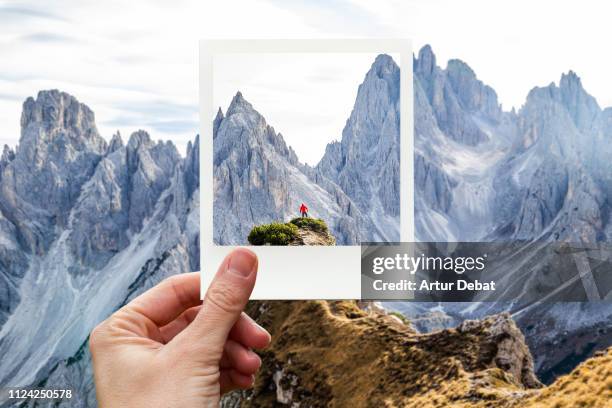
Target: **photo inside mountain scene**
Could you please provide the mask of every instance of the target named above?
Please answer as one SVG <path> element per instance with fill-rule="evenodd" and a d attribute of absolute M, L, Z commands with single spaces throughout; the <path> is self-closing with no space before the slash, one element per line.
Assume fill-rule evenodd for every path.
<path fill-rule="evenodd" d="M 213 123 L 214 225 L 214 242 L 219 245 L 358 245 L 362 242 L 398 242 L 400 234 L 399 204 L 400 114 L 400 73 L 396 56 L 367 53 L 277 53 L 223 54 L 215 56 L 213 79 L 214 101 L 218 111 Z"/>

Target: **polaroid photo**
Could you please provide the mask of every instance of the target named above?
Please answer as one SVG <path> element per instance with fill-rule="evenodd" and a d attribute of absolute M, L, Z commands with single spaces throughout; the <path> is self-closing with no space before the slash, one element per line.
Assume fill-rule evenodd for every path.
<path fill-rule="evenodd" d="M 414 236 L 412 52 L 410 40 L 201 40 L 200 45 L 200 233 L 202 288 L 203 295 L 223 258 L 235 247 L 247 246 L 259 256 L 259 273 L 252 299 L 359 299 L 361 295 L 361 243 L 412 242 Z"/>

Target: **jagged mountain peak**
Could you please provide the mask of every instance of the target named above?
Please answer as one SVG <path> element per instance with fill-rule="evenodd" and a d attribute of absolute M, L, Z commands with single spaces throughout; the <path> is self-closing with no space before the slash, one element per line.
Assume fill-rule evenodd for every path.
<path fill-rule="evenodd" d="M 16 161 L 21 161 L 24 168 L 34 166 L 38 169 L 47 167 L 53 172 L 58 170 L 56 163 L 61 162 L 76 164 L 82 160 L 94 160 L 93 157 L 104 155 L 107 151 L 107 143 L 99 134 L 96 126 L 94 113 L 88 106 L 80 102 L 73 96 L 67 93 L 56 90 L 39 91 L 36 99 L 28 97 L 23 104 L 21 119 L 21 135 L 17 149 Z"/>
<path fill-rule="evenodd" d="M 420 49 L 418 53 L 418 57 L 415 59 L 413 68 L 415 72 L 428 77 L 433 73 L 436 68 L 436 57 L 433 51 L 431 45 L 427 44 Z"/>
<path fill-rule="evenodd" d="M 393 218 L 399 213 L 398 208 L 399 181 L 397 173 L 392 171 L 393 166 L 399 161 L 399 153 L 395 147 L 399 141 L 399 92 L 400 70 L 395 62 L 389 55 L 378 55 L 358 89 L 357 96 L 350 116 L 342 132 L 341 141 L 328 144 L 324 156 L 316 167 L 317 174 L 323 179 L 330 179 L 352 201 L 347 203 L 345 211 L 359 221 L 361 238 L 365 241 L 394 241 L 400 232 Z"/>
<path fill-rule="evenodd" d="M 36 99 L 28 97 L 24 103 L 21 119 L 21 137 L 13 159 L 2 171 L 4 175 L 10 174 L 10 177 L 3 177 L 3 184 L 0 199 L 4 201 L 4 212 L 17 220 L 25 216 L 34 221 L 30 224 L 24 223 L 21 232 L 26 238 L 28 249 L 35 252 L 44 251 L 53 238 L 51 231 L 66 224 L 68 215 L 67 211 L 77 199 L 81 187 L 89 178 L 101 157 L 107 153 L 107 142 L 99 135 L 95 123 L 94 114 L 88 106 L 79 102 L 73 95 L 56 90 L 39 91 Z M 34 208 L 41 208 L 35 212 Z"/>
<path fill-rule="evenodd" d="M 399 98 L 399 82 L 400 70 L 393 58 L 386 54 L 380 54 L 376 58 L 368 72 L 367 72 L 363 81 L 359 86 L 352 116 L 361 114 L 356 111 L 364 110 L 362 114 L 368 110 L 375 110 L 381 106 L 373 102 L 372 98 L 379 98 L 381 103 L 384 108 L 394 104 Z M 373 116 L 380 116 L 381 112 L 377 112 Z"/>
<path fill-rule="evenodd" d="M 385 81 L 386 85 L 386 94 L 394 101 L 399 100 L 399 87 L 398 87 L 400 71 L 398 66 L 395 62 L 392 57 L 386 54 L 379 54 L 376 58 L 367 74 L 363 82 L 359 87 L 357 101 L 367 98 L 373 90 L 378 88 L 381 85 L 376 85 L 374 84 L 380 81 Z M 356 105 L 360 103 L 356 101 Z"/>
<path fill-rule="evenodd" d="M 503 120 L 503 112 L 499 104 L 496 92 L 489 86 L 480 81 L 474 71 L 469 65 L 458 59 L 450 59 L 444 69 L 436 65 L 436 58 L 430 46 L 426 45 L 419 51 L 418 58 L 413 60 L 415 85 L 415 104 L 422 105 L 415 111 L 431 109 L 437 125 L 448 138 L 465 145 L 474 146 L 489 140 L 490 135 L 479 126 L 480 120 L 493 125 Z"/>
<path fill-rule="evenodd" d="M 109 154 L 124 147 L 124 143 L 120 133 L 118 130 L 112 137 L 108 147 L 108 154 Z"/>
<path fill-rule="evenodd" d="M 574 70 L 570 70 L 566 73 L 562 73 L 558 86 L 553 80 L 547 86 L 537 86 L 531 89 L 528 95 L 527 100 L 531 98 L 543 97 L 544 96 L 555 99 L 560 102 L 562 101 L 562 95 L 569 97 L 576 97 L 583 96 L 593 100 L 593 101 L 598 107 L 597 103 L 592 96 L 587 93 L 583 86 L 580 76 Z"/>
<path fill-rule="evenodd" d="M 252 104 L 245 99 L 240 91 L 238 91 L 227 110 L 226 116 L 222 118 L 218 116 L 213 123 L 213 128 L 215 141 L 214 148 L 216 152 L 216 158 L 220 159 L 230 152 L 234 148 L 241 144 L 243 149 L 248 145 L 266 146 L 271 148 L 294 165 L 299 165 L 299 161 L 293 149 L 287 145 L 281 133 L 276 133 L 275 129 L 267 123 L 265 118 L 254 108 Z"/>
<path fill-rule="evenodd" d="M 224 115 L 222 110 L 221 107 L 219 107 L 216 115 L 213 121 L 213 136 L 214 138 L 218 130 L 219 126 L 223 120 L 224 119 Z"/>
<path fill-rule="evenodd" d="M 398 69 L 399 69 L 392 57 L 387 54 L 379 54 L 375 59 L 372 65 L 372 69 L 376 72 L 379 77 L 386 75 Z"/>
<path fill-rule="evenodd" d="M 149 148 L 155 144 L 152 140 L 150 136 L 147 131 L 141 130 L 132 133 L 129 139 L 128 143 L 128 147 L 133 150 L 137 150 L 140 148 Z"/>
<path fill-rule="evenodd" d="M 492 117 L 498 118 L 501 113 L 501 109 L 498 102 L 498 98 L 496 92 L 490 87 L 477 78 L 476 74 L 470 66 L 464 62 L 458 59 L 452 59 L 448 61 L 446 72 L 450 83 L 457 94 L 458 98 L 467 110 L 472 111 L 481 111 Z"/>
<path fill-rule="evenodd" d="M 14 151 L 11 147 L 6 144 L 5 144 L 3 148 L 2 154 L 0 158 L 0 163 L 4 163 L 9 162 L 13 160 L 15 156 L 15 152 Z"/>
<path fill-rule="evenodd" d="M 555 99 L 555 93 L 559 91 L 554 81 L 551 81 L 548 85 L 544 86 L 537 86 L 532 88 L 528 93 L 525 103 L 521 109 L 522 112 L 531 104 L 536 103 L 541 100 L 551 100 Z"/>
<path fill-rule="evenodd" d="M 22 139 L 25 129 L 32 125 L 40 125 L 49 130 L 59 128 L 71 130 L 87 138 L 94 138 L 99 137 L 95 122 L 95 116 L 92 110 L 86 105 L 81 103 L 73 96 L 67 93 L 55 90 L 44 90 L 39 92 L 36 99 L 28 97 L 24 103 L 21 120 L 22 132 Z"/>
<path fill-rule="evenodd" d="M 600 110 L 599 106 L 594 97 L 587 93 L 583 86 L 581 79 L 573 70 L 569 70 L 567 73 L 563 73 L 559 82 L 559 88 L 564 101 L 569 105 L 581 102 L 587 104 L 593 110 Z"/>
<path fill-rule="evenodd" d="M 231 102 L 226 113 L 226 116 L 231 116 L 235 114 L 243 112 L 250 113 L 255 111 L 251 103 L 245 99 L 239 90 L 233 98 Z"/>
<path fill-rule="evenodd" d="M 437 62 L 435 54 L 431 46 L 428 44 L 422 47 L 419 51 L 418 56 L 414 61 L 414 71 L 416 75 L 427 81 L 435 80 L 440 81 L 447 79 L 459 99 L 467 105 L 466 108 L 477 110 L 480 109 L 486 109 L 495 115 L 501 113 L 496 92 L 492 88 L 481 81 L 469 64 L 459 59 L 449 59 L 444 70 L 437 66 Z M 438 69 L 443 73 L 437 78 L 432 78 L 432 75 Z M 426 89 L 430 88 L 428 84 L 424 84 Z"/>
<path fill-rule="evenodd" d="M 449 74 L 453 76 L 462 76 L 476 81 L 476 75 L 474 71 L 468 64 L 463 61 L 459 59 L 450 59 L 447 63 L 446 69 Z"/>
<path fill-rule="evenodd" d="M 534 87 L 529 93 L 524 107 L 531 108 L 537 107 L 544 104 L 553 103 L 557 104 L 563 107 L 567 112 L 577 129 L 584 131 L 593 125 L 595 118 L 601 113 L 601 109 L 595 98 L 584 89 L 581 79 L 574 71 L 571 70 L 562 74 L 558 86 L 554 81 L 544 87 Z"/>
<path fill-rule="evenodd" d="M 584 128 L 592 125 L 594 118 L 602 111 L 594 97 L 587 93 L 583 86 L 580 78 L 575 72 L 570 70 L 567 74 L 562 74 L 559 84 L 559 87 L 563 104 L 566 106 L 578 128 L 584 129 Z"/>
<path fill-rule="evenodd" d="M 197 147 L 199 143 L 199 134 L 197 134 L 195 139 L 193 143 L 190 139 L 190 141 L 188 141 L 186 148 L 186 157 L 189 157 L 192 153 L 194 148 L 194 144 Z"/>
<path fill-rule="evenodd" d="M 582 83 L 580 78 L 575 71 L 574 71 L 570 69 L 567 73 L 562 73 L 562 75 L 560 81 L 560 88 L 578 86 L 576 87 L 582 88 Z"/>

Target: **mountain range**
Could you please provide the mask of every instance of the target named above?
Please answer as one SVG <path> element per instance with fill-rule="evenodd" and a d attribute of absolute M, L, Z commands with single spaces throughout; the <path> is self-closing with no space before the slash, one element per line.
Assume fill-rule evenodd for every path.
<path fill-rule="evenodd" d="M 145 131 L 136 131 L 125 144 L 118 133 L 108 141 L 98 133 L 93 112 L 71 95 L 53 90 L 24 101 L 19 144 L 14 150 L 6 146 L 0 158 L 0 383 L 4 385 L 34 385 L 77 390 L 78 398 L 63 402 L 64 406 L 96 406 L 86 337 L 94 325 L 126 302 L 169 275 L 199 269 L 199 140 L 197 136 L 183 157 L 170 142 L 154 142 Z M 415 212 L 417 239 L 425 241 L 532 240 L 609 241 L 612 234 L 610 219 L 612 136 L 612 108 L 601 109 L 573 72 L 563 75 L 559 83 L 532 89 L 520 111 L 503 111 L 492 88 L 482 83 L 465 63 L 452 59 L 444 69 L 438 66 L 431 48 L 426 45 L 414 59 L 415 175 Z M 324 158 L 314 167 L 303 165 L 283 139 L 239 93 L 228 109 L 214 120 L 214 174 L 215 206 L 227 214 L 214 213 L 214 235 L 219 244 L 244 240 L 253 221 L 270 222 L 294 213 L 298 200 L 308 202 L 314 215 L 325 217 L 333 233 L 341 243 L 354 243 L 364 239 L 393 240 L 397 236 L 398 196 L 398 68 L 388 56 L 378 56 L 359 88 L 356 102 L 339 142 L 328 144 Z M 604 302 L 544 305 L 514 315 L 534 356 L 535 371 L 545 382 L 574 368 L 581 360 L 612 343 L 612 309 Z M 479 318 L 491 311 L 478 305 L 393 303 L 394 307 L 417 320 L 422 331 L 454 325 L 467 318 Z"/>
<path fill-rule="evenodd" d="M 423 241 L 468 241 L 543 240 L 579 242 L 609 242 L 611 238 L 610 206 L 612 138 L 612 108 L 601 109 L 594 98 L 585 91 L 578 76 L 572 71 L 562 76 L 559 83 L 532 89 L 520 111 L 503 112 L 493 89 L 483 84 L 466 64 L 458 60 L 450 60 L 445 70 L 438 67 L 431 47 L 425 46 L 414 61 L 416 222 L 417 238 Z"/>
<path fill-rule="evenodd" d="M 189 145 L 185 157 L 181 157 L 171 142 L 154 142 L 144 130 L 133 133 L 126 144 L 118 133 L 108 142 L 98 134 L 92 111 L 69 94 L 55 91 L 40 91 L 36 99 L 28 98 L 23 105 L 20 142 L 15 151 L 5 147 L 0 164 L 0 326 L 0 383 L 4 385 L 53 384 L 54 388 L 70 388 L 82 396 L 64 403 L 68 406 L 96 406 L 89 358 L 82 359 L 89 332 L 96 324 L 138 293 L 166 276 L 199 268 L 199 141 Z"/>

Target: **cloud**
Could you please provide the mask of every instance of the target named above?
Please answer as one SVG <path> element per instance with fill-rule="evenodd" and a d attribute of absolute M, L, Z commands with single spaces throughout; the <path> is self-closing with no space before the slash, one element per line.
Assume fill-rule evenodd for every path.
<path fill-rule="evenodd" d="M 69 21 L 65 17 L 40 9 L 40 7 L 34 8 L 23 6 L 16 6 L 0 5 L 0 20 L 11 20 L 17 18 L 33 18 L 46 19 L 60 21 Z"/>
<path fill-rule="evenodd" d="M 21 96 L 14 94 L 0 92 L 0 100 L 12 101 L 16 101 L 19 102 L 22 100 Z"/>
<path fill-rule="evenodd" d="M 121 55 L 113 57 L 112 58 L 113 61 L 119 64 L 126 65 L 137 65 L 149 63 L 157 61 L 157 58 L 150 55 L 141 55 L 131 54 L 129 55 Z"/>
<path fill-rule="evenodd" d="M 134 112 L 149 117 L 169 117 L 192 116 L 198 114 L 198 106 L 195 104 L 187 104 L 165 101 L 142 101 L 140 102 L 123 102 L 113 104 L 113 107 L 118 110 L 124 112 Z"/>
<path fill-rule="evenodd" d="M 139 115 L 135 116 L 126 115 L 122 115 L 107 121 L 99 122 L 103 127 L 112 128 L 129 128 L 135 130 L 145 128 L 149 128 L 154 132 L 160 132 L 166 134 L 191 134 L 195 135 L 199 129 L 199 121 L 186 119 L 182 120 L 178 119 L 172 120 L 143 120 L 143 117 Z"/>
<path fill-rule="evenodd" d="M 21 41 L 35 43 L 76 43 L 80 41 L 75 37 L 48 32 L 39 32 L 25 35 L 19 38 Z"/>
<path fill-rule="evenodd" d="M 267 0 L 271 3 L 279 7 L 289 8 L 295 13 L 301 16 L 306 23 L 324 35 L 336 35 L 359 37 L 365 37 L 369 36 L 376 37 L 384 34 L 388 29 L 382 20 L 378 19 L 374 19 L 372 13 L 357 3 L 347 0 Z M 377 4 L 381 2 L 371 2 Z"/>
<path fill-rule="evenodd" d="M 150 127 L 159 132 L 168 134 L 177 133 L 192 133 L 194 136 L 199 130 L 199 120 L 167 120 L 165 121 L 154 121 L 146 123 L 146 126 L 150 126 Z"/>
<path fill-rule="evenodd" d="M 154 136 L 157 133 L 162 133 L 168 135 L 195 135 L 198 131 L 199 127 L 198 114 L 198 105 L 185 104 L 165 101 L 131 101 L 133 102 L 117 103 L 111 104 L 112 110 L 118 113 L 110 119 L 102 121 L 101 126 L 109 128 L 130 128 L 134 130 L 142 128 L 149 129 Z"/>

